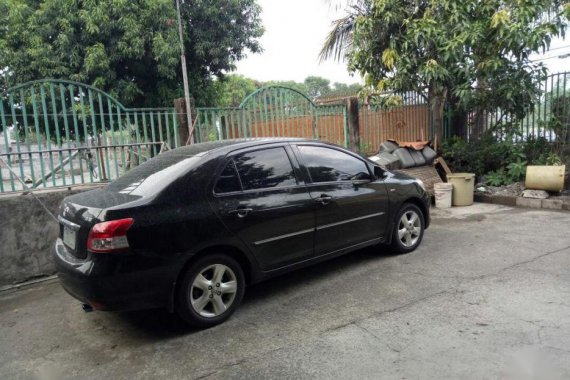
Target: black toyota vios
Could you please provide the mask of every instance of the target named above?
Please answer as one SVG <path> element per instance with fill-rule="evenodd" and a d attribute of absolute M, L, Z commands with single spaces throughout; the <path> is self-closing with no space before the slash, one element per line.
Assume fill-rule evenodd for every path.
<path fill-rule="evenodd" d="M 430 199 L 420 181 L 401 174 L 394 174 L 358 155 L 335 145 L 304 139 L 257 139 L 253 140 L 231 140 L 185 146 L 162 154 L 137 167 L 103 188 L 67 197 L 62 203 L 59 214 L 60 235 L 55 244 L 54 257 L 61 282 L 66 291 L 90 308 L 98 310 L 129 310 L 166 307 L 193 325 L 207 327 L 223 322 L 233 313 L 242 300 L 246 285 L 368 246 L 383 244 L 400 253 L 410 252 L 417 248 L 430 221 Z"/>

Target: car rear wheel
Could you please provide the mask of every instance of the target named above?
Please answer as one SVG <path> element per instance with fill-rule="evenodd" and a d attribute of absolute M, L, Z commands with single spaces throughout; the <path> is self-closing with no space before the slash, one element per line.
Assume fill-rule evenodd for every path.
<path fill-rule="evenodd" d="M 244 294 L 245 284 L 245 279 L 243 271 L 239 264 L 231 257 L 221 254 L 214 254 L 199 259 L 187 270 L 178 289 L 176 301 L 176 311 L 180 317 L 190 324 L 200 328 L 210 327 L 223 322 L 229 318 L 240 304 Z"/>
<path fill-rule="evenodd" d="M 399 253 L 409 253 L 416 249 L 420 244 L 422 240 L 425 226 L 424 217 L 420 208 L 413 204 L 405 203 L 397 214 L 395 221 L 395 225 L 392 238 L 392 248 Z"/>

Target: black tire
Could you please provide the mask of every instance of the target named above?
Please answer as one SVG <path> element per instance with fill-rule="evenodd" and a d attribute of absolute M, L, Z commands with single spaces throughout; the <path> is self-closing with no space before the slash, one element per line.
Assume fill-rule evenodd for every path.
<path fill-rule="evenodd" d="M 396 215 L 394 222 L 394 227 L 392 237 L 391 248 L 398 253 L 403 254 L 414 251 L 420 244 L 423 237 L 425 226 L 425 219 L 423 213 L 419 207 L 410 203 L 404 203 Z M 405 225 L 403 218 L 407 218 L 409 223 L 413 221 L 408 218 L 414 215 L 417 215 L 417 223 L 415 219 L 412 224 Z M 406 230 L 405 231 L 402 236 L 402 230 Z M 420 231 L 416 231 L 418 227 Z"/>
<path fill-rule="evenodd" d="M 212 254 L 199 259 L 186 270 L 178 287 L 175 302 L 175 309 L 178 315 L 188 323 L 196 327 L 203 328 L 212 327 L 225 321 L 233 314 L 242 301 L 245 289 L 245 278 L 242 268 L 232 257 L 222 254 Z M 231 292 L 233 287 L 235 281 L 235 291 Z M 218 276 L 217 280 L 214 276 Z"/>

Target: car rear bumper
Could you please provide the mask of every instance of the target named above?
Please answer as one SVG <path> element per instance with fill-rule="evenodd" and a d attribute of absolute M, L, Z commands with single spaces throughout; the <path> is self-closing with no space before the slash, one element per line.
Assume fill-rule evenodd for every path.
<path fill-rule="evenodd" d="M 87 259 L 78 259 L 72 256 L 59 237 L 54 246 L 53 255 L 55 264 L 62 286 L 69 294 L 83 303 L 90 305 L 94 310 L 125 311 L 164 307 L 169 304 L 170 299 L 177 272 L 171 265 L 156 265 L 156 259 L 152 262 L 137 255 L 125 254 L 88 254 Z"/>

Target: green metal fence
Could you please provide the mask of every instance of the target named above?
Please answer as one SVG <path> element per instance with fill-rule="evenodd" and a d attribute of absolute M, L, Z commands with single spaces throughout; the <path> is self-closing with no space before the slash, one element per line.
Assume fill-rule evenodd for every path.
<path fill-rule="evenodd" d="M 293 89 L 279 86 L 269 86 L 256 91 L 244 99 L 238 108 L 197 108 L 197 117 L 195 123 L 197 142 L 237 138 L 262 137 L 299 137 L 317 139 L 348 147 L 347 98 L 326 99 L 316 104 L 303 94 Z M 401 141 L 413 141 L 430 139 L 432 135 L 428 102 L 425 97 L 415 92 L 391 94 L 391 97 L 398 100 L 398 105 L 390 108 L 377 107 L 361 102 L 359 106 L 359 125 L 360 147 L 363 154 L 372 154 L 377 152 L 379 145 L 387 139 L 395 139 Z"/>
<path fill-rule="evenodd" d="M 540 95 L 533 106 L 529 108 L 525 116 L 521 118 L 498 108 L 489 110 L 480 111 L 480 116 L 474 111 L 467 112 L 460 125 L 454 124 L 452 117 L 458 111 L 446 106 L 446 118 L 444 119 L 443 134 L 445 138 L 455 135 L 462 135 L 467 138 L 476 137 L 481 132 L 498 129 L 503 126 L 510 126 L 512 131 L 517 133 L 512 137 L 516 141 L 522 141 L 532 138 L 543 138 L 551 142 L 570 142 L 570 71 L 548 75 L 540 86 Z M 480 129 L 475 125 L 480 122 Z"/>
<path fill-rule="evenodd" d="M 0 95 L 0 159 L 14 170 L 15 174 L 4 165 L 0 169 L 0 193 L 26 190 L 17 177 L 25 181 L 30 188 L 44 188 L 103 182 L 115 179 L 131 168 L 167 149 L 175 148 L 186 143 L 178 140 L 178 116 L 173 108 L 155 108 L 135 109 L 127 108 L 109 94 L 91 86 L 71 81 L 47 79 L 25 83 L 9 89 Z M 326 104 L 316 104 L 305 95 L 293 89 L 280 86 L 270 86 L 258 90 L 246 97 L 238 108 L 197 108 L 194 122 L 196 142 L 241 138 L 270 137 L 298 137 L 318 139 L 349 147 L 348 119 L 346 99 Z M 361 104 L 359 113 L 360 141 L 362 153 L 374 153 L 381 142 L 388 138 L 415 140 L 429 138 L 429 114 L 426 103 L 418 96 L 403 93 L 401 107 L 382 109 Z"/>
<path fill-rule="evenodd" d="M 157 154 L 162 150 L 179 146 L 177 130 L 178 124 L 174 108 L 149 108 L 141 109 L 127 108 L 109 94 L 86 84 L 62 80 L 39 80 L 16 86 L 0 95 L 0 156 L 30 188 L 42 188 L 110 181 L 122 175 L 125 171 Z M 0 173 L 0 192 L 22 191 L 24 187 L 3 164 Z"/>
<path fill-rule="evenodd" d="M 293 89 L 279 86 L 270 86 L 258 90 L 246 97 L 238 108 L 197 108 L 197 117 L 195 123 L 197 142 L 234 138 L 269 137 L 299 137 L 320 139 L 347 146 L 348 142 L 347 135 L 346 108 L 344 104 L 322 105 L 316 105 L 305 95 Z"/>

